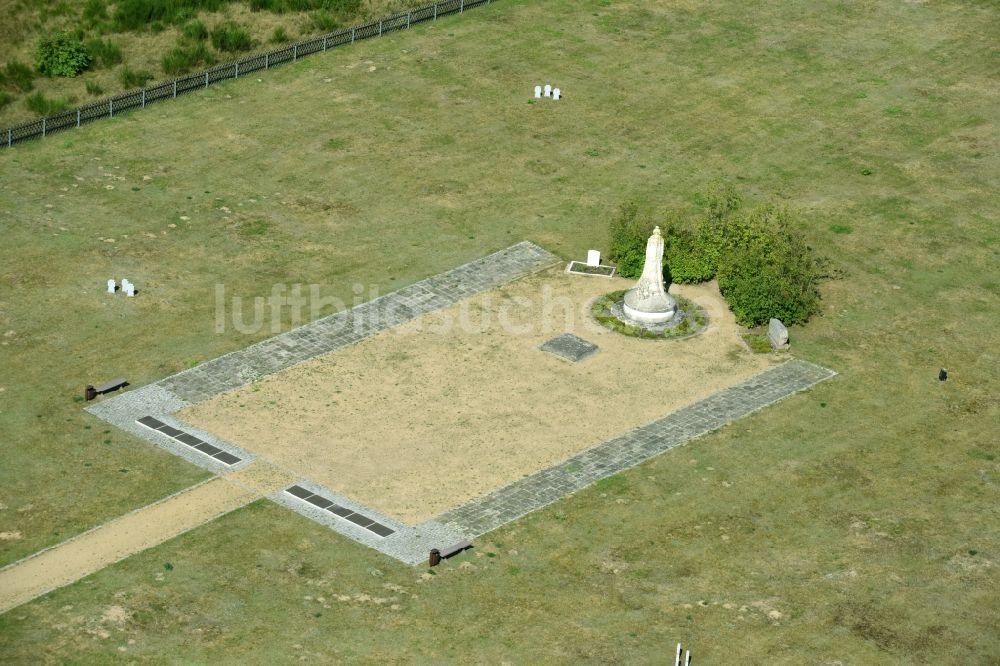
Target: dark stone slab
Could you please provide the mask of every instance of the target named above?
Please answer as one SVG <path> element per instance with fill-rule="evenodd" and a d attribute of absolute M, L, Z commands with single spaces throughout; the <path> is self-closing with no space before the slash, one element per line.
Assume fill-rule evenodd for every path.
<path fill-rule="evenodd" d="M 174 438 L 189 446 L 196 447 L 203 443 L 203 440 L 196 437 L 187 433 L 182 433 Z"/>
<path fill-rule="evenodd" d="M 368 526 L 367 525 L 367 529 L 378 535 L 382 537 L 386 537 L 396 532 L 390 528 L 379 523 L 375 522 Z"/>
<path fill-rule="evenodd" d="M 570 333 L 566 333 L 549 340 L 541 345 L 540 349 L 554 354 L 566 360 L 573 362 L 577 362 L 591 355 L 597 351 L 598 347 L 590 342 Z"/>
<path fill-rule="evenodd" d="M 305 499 L 305 501 L 316 506 L 320 508 L 326 508 L 332 505 L 334 503 L 327 499 L 317 495 L 313 495 Z"/>
<path fill-rule="evenodd" d="M 300 499 L 304 499 L 314 494 L 310 491 L 297 485 L 293 485 L 284 491 Z"/>
<path fill-rule="evenodd" d="M 235 464 L 241 461 L 241 458 L 224 451 L 223 451 L 213 456 L 213 457 L 223 463 L 230 466 Z"/>
<path fill-rule="evenodd" d="M 367 527 L 376 522 L 360 514 L 356 513 L 353 513 L 345 518 L 345 519 L 362 527 Z"/>
<path fill-rule="evenodd" d="M 158 429 L 165 425 L 165 424 L 151 416 L 145 416 L 137 420 L 137 422 L 147 427 L 154 429 Z"/>
<path fill-rule="evenodd" d="M 215 456 L 223 451 L 219 448 L 204 442 L 201 443 L 194 448 L 210 456 Z"/>
<path fill-rule="evenodd" d="M 163 425 L 157 430 L 160 432 L 169 436 L 173 438 L 177 438 L 181 434 L 183 434 L 182 431 L 167 425 Z"/>

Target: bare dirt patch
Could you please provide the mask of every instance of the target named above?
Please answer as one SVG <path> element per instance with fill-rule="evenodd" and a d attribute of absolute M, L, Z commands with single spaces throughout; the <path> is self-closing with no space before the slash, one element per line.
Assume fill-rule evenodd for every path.
<path fill-rule="evenodd" d="M 705 307 L 712 321 L 703 335 L 683 341 L 651 341 L 628 338 L 601 327 L 589 318 L 589 302 L 604 293 L 630 285 L 626 280 L 594 280 L 566 275 L 554 269 L 492 291 L 416 320 L 184 410 L 179 416 L 303 476 L 407 522 L 419 522 L 550 465 L 634 427 L 649 422 L 765 369 L 772 361 L 741 351 L 734 321 L 714 286 L 674 287 L 675 291 Z M 538 349 L 544 341 L 569 331 L 601 347 L 597 353 L 575 365 Z"/>

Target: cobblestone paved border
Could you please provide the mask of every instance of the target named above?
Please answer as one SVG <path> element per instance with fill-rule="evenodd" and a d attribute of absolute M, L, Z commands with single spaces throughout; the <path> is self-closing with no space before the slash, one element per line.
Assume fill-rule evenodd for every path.
<path fill-rule="evenodd" d="M 183 408 L 320 355 L 342 348 L 396 325 L 560 263 L 559 258 L 527 240 L 513 246 L 373 300 L 204 363 L 150 385 L 128 391 L 88 407 L 87 411 L 114 425 L 219 475 L 253 462 L 253 454 L 171 416 Z M 649 424 L 602 443 L 567 460 L 444 513 L 412 527 L 303 478 L 296 483 L 397 530 L 385 539 L 279 490 L 268 498 L 345 536 L 411 565 L 426 561 L 428 550 L 475 538 L 583 488 L 604 477 L 619 473 L 681 444 L 836 375 L 834 371 L 800 360 L 791 360 Z M 137 418 L 148 415 L 187 431 L 244 459 L 232 469 L 136 422 Z"/>
<path fill-rule="evenodd" d="M 604 442 L 563 462 L 531 475 L 436 517 L 437 522 L 449 527 L 471 539 L 493 530 L 526 514 L 548 505 L 601 479 L 631 468 L 662 453 L 836 375 L 835 371 L 801 360 L 791 360 L 779 366 L 769 369 L 656 421 Z"/>

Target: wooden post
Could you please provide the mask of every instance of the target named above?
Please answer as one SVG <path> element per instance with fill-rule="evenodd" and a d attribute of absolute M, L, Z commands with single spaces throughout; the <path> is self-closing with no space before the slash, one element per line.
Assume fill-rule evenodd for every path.
<path fill-rule="evenodd" d="M 463 13 L 464 11 L 464 0 L 460 0 L 460 13 Z"/>
<path fill-rule="evenodd" d="M 410 27 L 411 17 L 411 13 L 409 10 L 407 13 L 407 29 L 411 28 Z"/>
<path fill-rule="evenodd" d="M 379 36 L 382 36 L 383 28 L 383 23 L 380 19 L 379 26 Z"/>
<path fill-rule="evenodd" d="M 429 566 L 432 567 L 436 566 L 441 562 L 441 557 L 439 549 L 435 548 L 430 550 L 429 559 Z"/>
<path fill-rule="evenodd" d="M 12 145 L 12 128 L 8 128 L 8 147 L 9 149 Z"/>
<path fill-rule="evenodd" d="M 205 88 L 207 88 L 209 84 L 209 74 L 207 70 L 205 73 Z"/>
<path fill-rule="evenodd" d="M 324 35 L 323 42 L 323 51 L 327 50 L 327 39 L 329 39 L 325 36 Z"/>

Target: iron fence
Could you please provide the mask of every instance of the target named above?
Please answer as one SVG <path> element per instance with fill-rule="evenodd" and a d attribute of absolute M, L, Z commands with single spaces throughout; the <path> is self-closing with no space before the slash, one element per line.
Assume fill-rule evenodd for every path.
<path fill-rule="evenodd" d="M 202 71 L 127 92 L 76 108 L 0 130 L 0 148 L 9 148 L 21 142 L 45 137 L 49 134 L 105 118 L 111 118 L 134 109 L 140 108 L 215 84 L 266 69 L 339 46 L 409 28 L 413 25 L 490 3 L 493 0 L 445 0 L 428 5 L 267 51 L 247 56 L 239 60 L 218 65 Z"/>

